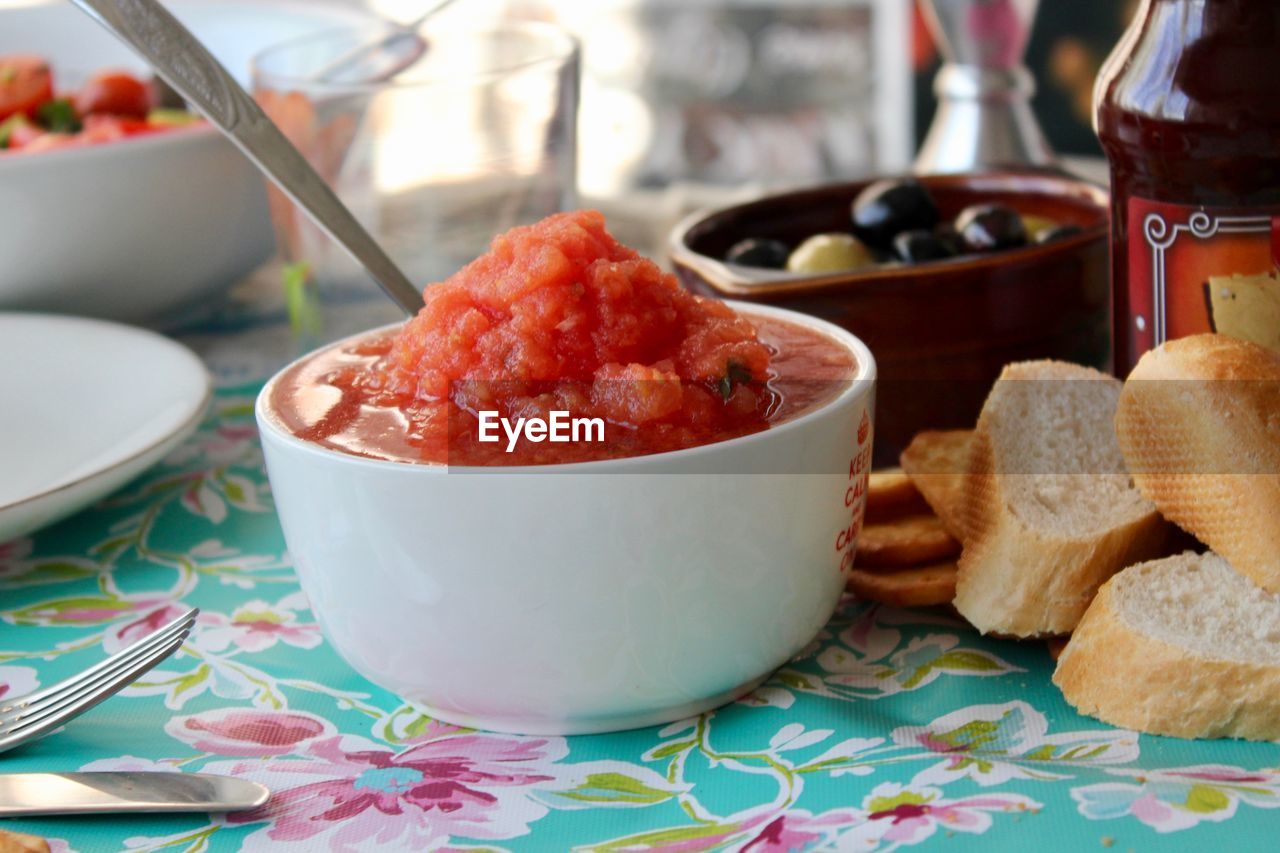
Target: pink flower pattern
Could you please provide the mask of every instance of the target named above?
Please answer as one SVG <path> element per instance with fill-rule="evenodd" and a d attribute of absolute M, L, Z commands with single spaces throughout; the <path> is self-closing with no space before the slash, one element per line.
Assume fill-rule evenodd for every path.
<path fill-rule="evenodd" d="M 243 850 L 268 849 L 281 844 L 297 844 L 303 849 L 353 850 L 386 848 L 423 849 L 452 837 L 491 840 L 521 836 L 549 810 L 531 794 L 557 779 L 549 767 L 568 754 L 562 738 L 531 738 L 482 733 L 448 735 L 418 742 L 399 753 L 351 734 L 297 741 L 297 759 L 275 758 L 259 762 L 215 762 L 204 769 L 255 779 L 273 789 L 272 801 L 258 810 L 227 815 L 227 826 L 267 822 L 267 826 L 248 835 Z M 225 754 L 244 754 L 241 748 L 203 739 L 204 746 L 218 746 Z"/>
<path fill-rule="evenodd" d="M 103 634 L 103 648 L 109 654 L 113 654 L 152 633 L 185 613 L 189 607 L 176 603 L 151 600 L 138 603 L 138 608 L 125 619 L 117 622 Z M 137 611 L 142 611 L 140 616 Z"/>
<path fill-rule="evenodd" d="M 302 622 L 297 618 L 296 607 L 305 605 L 300 596 L 293 596 L 294 601 L 285 600 L 274 606 L 260 600 L 250 601 L 240 606 L 229 616 L 217 613 L 202 614 L 196 643 L 202 649 L 219 653 L 232 646 L 247 652 L 259 652 L 271 648 L 279 641 L 296 648 L 308 649 L 318 646 L 322 640 L 318 627 L 314 622 Z"/>
<path fill-rule="evenodd" d="M 798 853 L 830 842 L 838 835 L 839 831 L 862 822 L 865 818 L 859 811 L 852 809 L 842 809 L 832 810 L 816 816 L 805 810 L 793 809 L 772 817 L 766 822 L 743 844 L 737 847 L 738 853 Z"/>
<path fill-rule="evenodd" d="M 954 618 L 845 603 L 833 622 L 748 704 L 652 731 L 578 739 L 519 737 L 474 732 L 428 719 L 360 678 L 326 648 L 294 579 L 271 509 L 248 395 L 222 389 L 204 428 L 149 476 L 50 533 L 0 543 L 0 635 L 0 704 L 62 678 L 149 633 L 195 602 L 204 612 L 184 650 L 97 710 L 36 747 L 5 754 L 6 767 L 18 772 L 48 770 L 53 755 L 69 769 L 231 773 L 267 783 L 274 799 L 255 812 L 200 819 L 135 818 L 126 822 L 60 821 L 52 849 L 383 850 L 567 849 L 575 846 L 699 853 L 706 851 L 892 850 L 1017 821 L 1015 841 L 1030 846 L 1049 840 L 1080 846 L 1111 830 L 1140 847 L 1149 839 L 1190 843 L 1207 832 L 1228 848 L 1266 845 L 1267 810 L 1280 809 L 1280 777 L 1265 744 L 1168 744 L 1157 752 L 1188 767 L 1143 768 L 1138 749 L 1152 742 L 1037 707 L 1048 678 L 1044 663 L 1011 681 L 1003 647 L 970 635 Z M 1056 794 L 1044 819 L 1032 819 L 1041 790 Z M 1023 664 L 1037 657 L 1031 649 L 1014 653 Z"/>
<path fill-rule="evenodd" d="M 316 738 L 334 735 L 333 724 L 317 716 L 300 712 L 265 712 L 254 709 L 224 708 L 193 715 L 176 717 L 165 724 L 165 731 L 177 739 L 205 752 L 223 755 L 261 758 L 292 753 Z"/>
<path fill-rule="evenodd" d="M 171 454 L 167 460 L 168 464 L 179 465 L 198 460 L 211 467 L 234 464 L 254 457 L 259 452 L 257 441 L 258 433 L 256 425 L 249 423 L 223 423 L 210 430 L 201 430 L 194 435 L 191 441 Z"/>
<path fill-rule="evenodd" d="M 23 696 L 36 690 L 40 684 L 35 670 L 31 667 L 6 665 L 0 667 L 0 701 Z"/>
<path fill-rule="evenodd" d="M 940 827 L 951 832 L 982 833 L 991 827 L 993 812 L 1035 811 L 1042 808 L 1041 804 L 1021 794 L 1001 793 L 955 799 L 944 798 L 942 790 L 933 787 L 904 785 L 887 782 L 875 787 L 863 802 L 867 820 L 841 837 L 853 847 L 871 849 L 878 845 L 913 845 L 932 837 Z"/>
<path fill-rule="evenodd" d="M 19 538 L 0 543 L 0 579 L 23 570 L 25 560 L 33 551 L 33 541 L 28 538 Z"/>
<path fill-rule="evenodd" d="M 1222 822 L 1235 815 L 1241 803 L 1264 809 L 1280 808 L 1280 771 L 1251 771 L 1228 765 L 1211 764 L 1159 770 L 1112 769 L 1109 773 L 1126 780 L 1099 783 L 1073 788 L 1071 793 L 1081 815 L 1094 820 L 1108 820 L 1131 816 L 1159 833 L 1179 832 L 1205 822 Z"/>

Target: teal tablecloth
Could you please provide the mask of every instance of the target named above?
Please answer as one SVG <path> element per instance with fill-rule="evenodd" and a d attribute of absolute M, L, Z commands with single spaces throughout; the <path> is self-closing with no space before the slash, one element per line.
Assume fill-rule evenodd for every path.
<path fill-rule="evenodd" d="M 204 816 L 13 820 L 1 827 L 48 836 L 60 850 L 570 850 L 873 850 L 920 845 L 948 849 L 1278 849 L 1280 841 L 1280 757 L 1274 744 L 1178 741 L 1116 730 L 1075 714 L 1049 682 L 1052 664 L 1043 645 L 988 641 L 947 615 L 846 604 L 813 644 L 751 697 L 707 715 L 658 728 L 591 737 L 520 737 L 463 730 L 433 721 L 361 679 L 325 644 L 296 582 L 272 507 L 251 415 L 254 385 L 221 389 L 204 427 L 160 467 L 94 508 L 31 538 L 0 544 L 0 695 L 12 697 L 76 671 L 191 604 L 203 609 L 197 629 L 183 650 L 139 683 L 54 735 L 0 758 L 3 771 L 133 768 L 232 773 L 265 782 L 275 794 L 268 808 L 223 819 Z"/>

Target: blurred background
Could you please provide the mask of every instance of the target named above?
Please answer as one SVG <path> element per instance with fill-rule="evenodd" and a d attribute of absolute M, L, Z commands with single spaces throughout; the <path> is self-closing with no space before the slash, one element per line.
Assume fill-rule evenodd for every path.
<path fill-rule="evenodd" d="M 913 0 L 462 0 L 438 14 L 440 25 L 516 18 L 553 21 L 581 38 L 584 48 L 579 186 L 586 197 L 605 196 L 638 187 L 664 186 L 677 179 L 709 184 L 804 182 L 906 168 L 936 106 L 930 87 L 939 62 L 920 9 Z M 1066 155 L 1101 156 L 1089 122 L 1093 77 L 1138 4 L 1138 0 L 1055 0 L 1041 3 L 1026 61 L 1039 82 L 1035 111 L 1054 149 Z M 427 0 L 257 0 L 259 8 L 304 6 L 368 12 L 396 20 L 412 20 L 432 3 Z M 0 8 L 40 4 L 49 0 L 0 0 Z M 214 6 L 223 0 L 197 0 Z"/>
<path fill-rule="evenodd" d="M 552 23 L 578 39 L 580 53 L 562 59 L 563 70 L 536 82 L 515 65 L 487 78 L 475 63 L 512 63 L 509 52 L 454 43 L 433 52 L 449 85 L 371 92 L 356 99 L 302 85 L 287 51 L 252 71 L 251 58 L 269 46 L 342 27 L 417 19 L 438 0 L 164 0 L 246 84 L 416 282 L 439 280 L 483 249 L 490 235 L 565 207 L 583 205 L 601 208 L 618 238 L 661 260 L 673 225 L 694 209 L 731 203 L 777 189 L 908 171 L 936 108 L 932 85 L 940 62 L 921 9 L 913 0 L 457 0 L 433 17 L 425 32 L 453 33 L 515 22 Z M 47 246 L 11 227 L 15 248 L 5 252 L 29 260 L 23 294 L 14 295 L 17 274 L 0 283 L 0 307 L 59 308 L 70 290 L 87 313 L 172 326 L 183 318 L 171 305 L 195 306 L 201 320 L 218 305 L 205 297 L 243 279 L 270 251 L 266 198 L 255 175 L 223 144 L 221 173 L 211 159 L 174 161 L 174 175 L 205 177 L 201 196 L 242 183 L 254 198 L 220 205 L 225 223 L 206 221 L 216 206 L 192 199 L 185 221 L 174 215 L 179 201 L 136 188 L 174 182 L 151 161 L 124 165 L 130 147 L 78 158 L 102 210 L 83 209 L 85 237 L 105 246 L 101 253 L 35 253 L 31 246 Z M 1093 79 L 1133 12 L 1138 0 L 1039 1 L 1026 61 L 1039 84 L 1033 109 L 1053 148 L 1076 171 L 1105 175 L 1089 119 Z M 305 290 L 337 305 L 367 299 L 386 312 L 390 310 L 347 256 L 277 197 L 272 206 L 278 261 L 259 274 L 269 313 L 285 310 L 295 328 L 307 327 Z M 39 53 L 51 59 L 65 83 L 105 66 L 147 70 L 64 0 L 0 0 L 0 53 Z M 10 177 L 0 182 L 0 198 L 60 198 L 71 176 L 59 162 L 34 158 L 9 164 Z M 83 302 L 92 282 L 127 280 L 137 303 L 128 307 L 117 291 L 96 288 L 100 304 Z M 130 201 L 131 217 L 105 216 L 113 175 Z M 65 206 L 48 204 L 49 227 L 67 228 Z M 1035 9 L 1035 0 L 990 0 L 991 5 Z M 214 258 L 217 246 L 237 246 L 241 251 Z M 17 225 L 39 230 L 30 210 Z M 144 239 L 150 248 L 141 256 L 127 247 Z M 155 267 L 149 278 L 137 265 L 140 257 Z M 172 287 L 174 281 L 190 282 L 187 294 Z M 154 206 L 154 227 L 140 213 Z M 325 338 L 344 329 L 330 323 Z"/>
<path fill-rule="evenodd" d="M 1102 157 L 1102 152 L 1091 127 L 1092 89 L 1095 76 L 1135 12 L 1141 0 L 1050 0 L 1039 4 L 1036 22 L 1025 61 L 1040 85 L 1034 103 L 1037 117 L 1053 148 L 1062 154 L 1083 157 Z M 935 103 L 931 90 L 933 76 L 940 64 L 918 6 L 913 10 L 912 39 L 915 101 L 914 120 L 918 141 L 933 113 Z"/>
<path fill-rule="evenodd" d="M 554 21 L 585 37 L 587 81 L 582 118 L 593 138 L 604 137 L 630 117 L 660 133 L 674 133 L 670 104 L 638 104 L 625 96 L 627 83 L 658 82 L 658 94 L 684 98 L 689 133 L 703 132 L 712 146 L 716 132 L 709 106 L 698 108 L 699 95 L 708 104 L 737 96 L 738 116 L 765 138 L 756 162 L 800 174 L 811 166 L 801 154 L 777 155 L 778 162 L 765 162 L 766 152 L 786 151 L 785 133 L 764 119 L 772 101 L 796 97 L 792 109 L 838 112 L 832 101 L 843 101 L 853 136 L 831 153 L 828 168 L 879 171 L 907 160 L 922 138 L 935 107 L 931 81 L 941 63 L 915 0 L 469 0 L 443 12 L 441 20 L 486 15 L 528 17 Z M 1034 108 L 1054 150 L 1067 155 L 1102 156 L 1091 126 L 1092 85 L 1095 75 L 1139 5 L 1139 0 L 1052 0 L 1040 3 L 1026 62 L 1040 84 Z M 755 102 L 749 80 L 735 77 L 735 52 L 754 55 L 753 75 L 770 77 L 803 69 L 839 82 L 844 74 L 857 81 L 851 90 L 866 100 L 856 105 L 849 89 L 811 90 L 802 98 L 777 85 Z M 406 21 L 422 10 L 424 0 L 370 0 L 364 5 L 382 15 Z M 584 165 L 587 188 L 607 185 L 604 165 Z M 718 163 L 708 155 L 700 174 L 715 176 L 717 164 L 728 172 L 728 155 Z M 654 152 L 647 161 L 649 181 L 661 174 L 661 154 Z M 586 105 L 595 98 L 609 118 L 595 118 Z M 360 0 L 326 0 L 336 5 L 361 6 Z"/>
<path fill-rule="evenodd" d="M 604 208 L 621 235 L 641 245 L 657 245 L 673 221 L 690 208 L 749 197 L 772 187 L 907 170 L 935 111 L 932 81 L 941 61 L 915 0 L 464 0 L 441 13 L 440 21 L 516 18 L 552 21 L 574 33 L 583 45 L 583 78 L 579 116 L 578 187 L 583 201 Z M 1026 60 L 1039 85 L 1033 108 L 1054 150 L 1068 159 L 1102 158 L 1091 124 L 1092 87 L 1096 73 L 1127 24 L 1140 0 L 1052 0 L 1040 3 Z M 367 0 L 366 7 L 392 19 L 409 20 L 421 12 L 425 0 Z M 359 0 L 327 0 L 338 5 L 360 6 Z"/>
<path fill-rule="evenodd" d="M 588 194 L 616 189 L 626 173 L 641 184 L 659 183 L 675 171 L 709 181 L 749 179 L 763 174 L 819 179 L 906 167 L 936 108 L 931 83 L 941 62 L 915 0 L 466 0 L 443 12 L 441 19 L 512 16 L 556 21 L 584 39 L 583 146 L 580 184 Z M 1026 60 L 1039 85 L 1034 108 L 1054 150 L 1069 156 L 1101 157 L 1090 118 L 1093 78 L 1139 5 L 1139 0 L 1052 0 L 1040 3 Z M 403 21 L 420 12 L 424 0 L 368 0 L 367 8 Z M 671 154 L 684 135 L 684 159 Z M 336 4 L 360 6 L 359 0 L 327 0 Z M 591 142 L 607 143 L 607 151 L 593 151 Z"/>
<path fill-rule="evenodd" d="M 583 47 L 583 80 L 580 111 L 579 188 L 584 201 L 606 208 L 615 227 L 637 244 L 653 244 L 683 210 L 758 194 L 769 187 L 907 170 L 934 113 L 933 79 L 941 61 L 915 0 L 464 0 L 441 14 L 441 20 L 512 17 L 554 21 L 580 37 Z M 1097 72 L 1129 21 L 1140 0 L 1052 0 L 1040 3 L 1026 61 L 1038 83 L 1035 112 L 1055 152 L 1073 160 L 1103 156 L 1091 126 L 1092 85 Z M 421 11 L 423 0 L 368 0 L 368 8 L 398 20 L 409 20 Z"/>

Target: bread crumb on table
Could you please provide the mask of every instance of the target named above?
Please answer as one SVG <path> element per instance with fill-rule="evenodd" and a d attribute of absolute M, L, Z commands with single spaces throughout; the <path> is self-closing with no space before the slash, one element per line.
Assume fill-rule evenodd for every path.
<path fill-rule="evenodd" d="M 22 833 L 18 833 L 0 829 L 0 853 L 49 853 L 50 847 L 45 839 L 37 836 Z"/>

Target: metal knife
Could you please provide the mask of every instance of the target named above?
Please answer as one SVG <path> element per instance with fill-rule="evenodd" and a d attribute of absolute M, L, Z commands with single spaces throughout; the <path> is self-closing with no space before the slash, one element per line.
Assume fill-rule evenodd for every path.
<path fill-rule="evenodd" d="M 251 809 L 265 804 L 270 796 L 268 789 L 257 783 L 228 776 L 175 772 L 112 772 L 32 773 L 0 773 L 0 817 L 46 815 L 144 812 L 224 812 Z"/>

